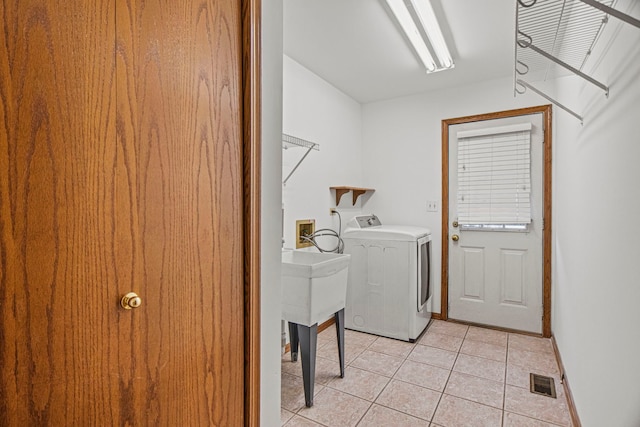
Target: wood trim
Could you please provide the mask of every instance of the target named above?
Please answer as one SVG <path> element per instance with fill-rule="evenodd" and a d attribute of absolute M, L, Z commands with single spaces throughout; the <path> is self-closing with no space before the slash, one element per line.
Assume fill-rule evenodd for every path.
<path fill-rule="evenodd" d="M 325 330 L 331 326 L 335 324 L 335 319 L 336 318 L 332 317 L 331 318 L 324 322 L 318 326 L 318 333 L 320 333 Z"/>
<path fill-rule="evenodd" d="M 551 311 L 552 299 L 551 295 L 552 239 L 552 110 L 551 105 L 546 105 L 544 112 L 544 122 L 545 126 L 544 135 L 545 140 L 544 149 L 544 198 L 543 215 L 544 219 L 543 242 L 543 337 L 551 337 L 552 333 L 551 328 Z"/>
<path fill-rule="evenodd" d="M 432 320 L 443 320 L 441 314 L 442 313 L 432 313 L 431 316 Z"/>
<path fill-rule="evenodd" d="M 441 320 L 448 320 L 448 249 L 449 195 L 449 127 L 450 123 L 446 120 L 443 120 L 441 125 L 442 143 L 442 202 L 441 206 L 442 210 L 441 237 L 441 310 L 440 312 Z"/>
<path fill-rule="evenodd" d="M 328 328 L 334 324 L 335 324 L 335 319 L 336 318 L 332 317 L 330 319 L 324 322 L 318 326 L 318 328 L 317 332 L 320 333 Z M 290 351 L 290 343 L 287 343 L 285 347 L 285 353 L 291 352 Z"/>
<path fill-rule="evenodd" d="M 565 370 L 562 361 L 560 353 L 554 336 L 551 336 L 552 345 L 558 366 L 560 370 L 560 375 L 567 402 L 568 407 L 572 421 L 572 427 L 581 427 L 581 423 L 578 415 L 575 403 L 569 384 L 568 380 L 565 374 Z"/>
<path fill-rule="evenodd" d="M 242 41 L 243 127 L 244 231 L 244 254 L 245 272 L 244 283 L 245 305 L 245 361 L 244 384 L 245 391 L 244 414 L 244 426 L 258 427 L 260 423 L 260 300 L 260 279 L 261 263 L 260 254 L 261 240 L 260 236 L 261 206 L 261 45 L 261 0 L 242 0 Z"/>
<path fill-rule="evenodd" d="M 543 114 L 544 132 L 544 160 L 543 183 L 544 187 L 543 202 L 543 213 L 545 224 L 543 232 L 543 313 L 542 336 L 547 338 L 551 337 L 551 245 L 552 229 L 551 225 L 552 199 L 552 108 L 551 104 L 490 113 L 442 120 L 442 240 L 441 257 L 442 261 L 441 270 L 441 320 L 448 320 L 448 235 L 449 213 L 448 207 L 449 193 L 449 126 L 459 124 L 541 113 Z"/>

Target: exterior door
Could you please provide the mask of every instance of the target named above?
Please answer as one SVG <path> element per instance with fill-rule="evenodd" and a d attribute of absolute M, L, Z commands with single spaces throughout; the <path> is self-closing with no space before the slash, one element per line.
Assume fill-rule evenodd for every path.
<path fill-rule="evenodd" d="M 543 147 L 544 137 L 542 112 L 536 114 L 458 124 L 449 127 L 449 201 L 448 246 L 449 300 L 448 314 L 450 318 L 469 322 L 537 333 L 542 333 L 543 297 Z M 504 131 L 523 123 L 531 123 L 530 146 L 522 156 L 528 157 L 531 169 L 530 189 L 531 223 L 522 225 L 487 223 L 473 220 L 473 225 L 463 223 L 461 216 L 465 195 L 459 196 L 459 169 L 467 166 L 458 162 L 460 145 L 458 135 L 488 132 L 492 129 Z M 513 166 L 506 159 L 512 156 L 513 142 L 501 142 L 513 138 L 514 133 L 506 133 L 492 137 L 482 136 L 478 141 L 494 140 L 488 145 L 485 141 L 479 150 L 477 141 L 470 150 L 479 171 L 470 185 L 471 191 L 485 191 L 493 193 L 493 211 L 503 196 L 495 196 L 495 192 L 501 192 L 506 175 Z M 491 190 L 477 190 L 488 179 L 495 180 Z M 484 212 L 486 206 L 473 204 L 475 210 Z M 506 215 L 500 210 L 499 216 Z M 518 147 L 519 154 L 524 151 Z M 481 150 L 483 154 L 474 153 Z"/>
<path fill-rule="evenodd" d="M 0 39 L 0 426 L 49 425 L 240 425 L 244 424 L 244 322 L 243 259 L 242 58 L 240 1 L 49 1 L 24 0 L 0 4 L 3 30 Z M 134 291 L 141 297 L 140 307 L 126 310 L 120 306 L 121 296 Z"/>

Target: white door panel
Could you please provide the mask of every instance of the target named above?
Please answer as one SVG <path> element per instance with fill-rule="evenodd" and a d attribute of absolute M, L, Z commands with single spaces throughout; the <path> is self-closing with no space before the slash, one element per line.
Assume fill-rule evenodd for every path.
<path fill-rule="evenodd" d="M 462 275 L 461 279 L 462 285 L 462 294 L 460 298 L 473 301 L 484 301 L 485 297 L 484 256 L 485 252 L 483 247 L 461 247 L 461 259 Z"/>
<path fill-rule="evenodd" d="M 543 141 L 542 114 L 531 115 L 449 126 L 449 136 L 449 294 L 449 317 L 458 320 L 538 333 L 542 333 L 542 275 L 543 151 Z M 462 130 L 494 127 L 526 122 L 530 120 L 533 126 L 531 134 L 531 165 L 532 221 L 527 232 L 491 231 L 472 231 L 453 226 L 457 216 L 457 133 Z M 457 242 L 450 238 L 455 235 L 460 236 Z"/>

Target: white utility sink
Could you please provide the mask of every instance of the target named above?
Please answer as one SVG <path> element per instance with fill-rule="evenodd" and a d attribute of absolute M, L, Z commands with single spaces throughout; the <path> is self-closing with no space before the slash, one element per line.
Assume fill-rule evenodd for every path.
<path fill-rule="evenodd" d="M 328 318 L 345 307 L 348 271 L 351 256 L 347 254 L 323 253 L 291 250 L 282 252 L 282 316 L 285 320 L 302 325 L 311 326 Z"/>

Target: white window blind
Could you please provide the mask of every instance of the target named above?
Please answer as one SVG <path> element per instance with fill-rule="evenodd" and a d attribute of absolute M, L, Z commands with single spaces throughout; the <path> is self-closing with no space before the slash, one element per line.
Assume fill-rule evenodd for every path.
<path fill-rule="evenodd" d="M 531 220 L 531 172 L 530 145 L 531 123 L 494 128 L 489 128 L 458 132 L 458 221 L 461 225 L 502 226 L 529 224 Z"/>

